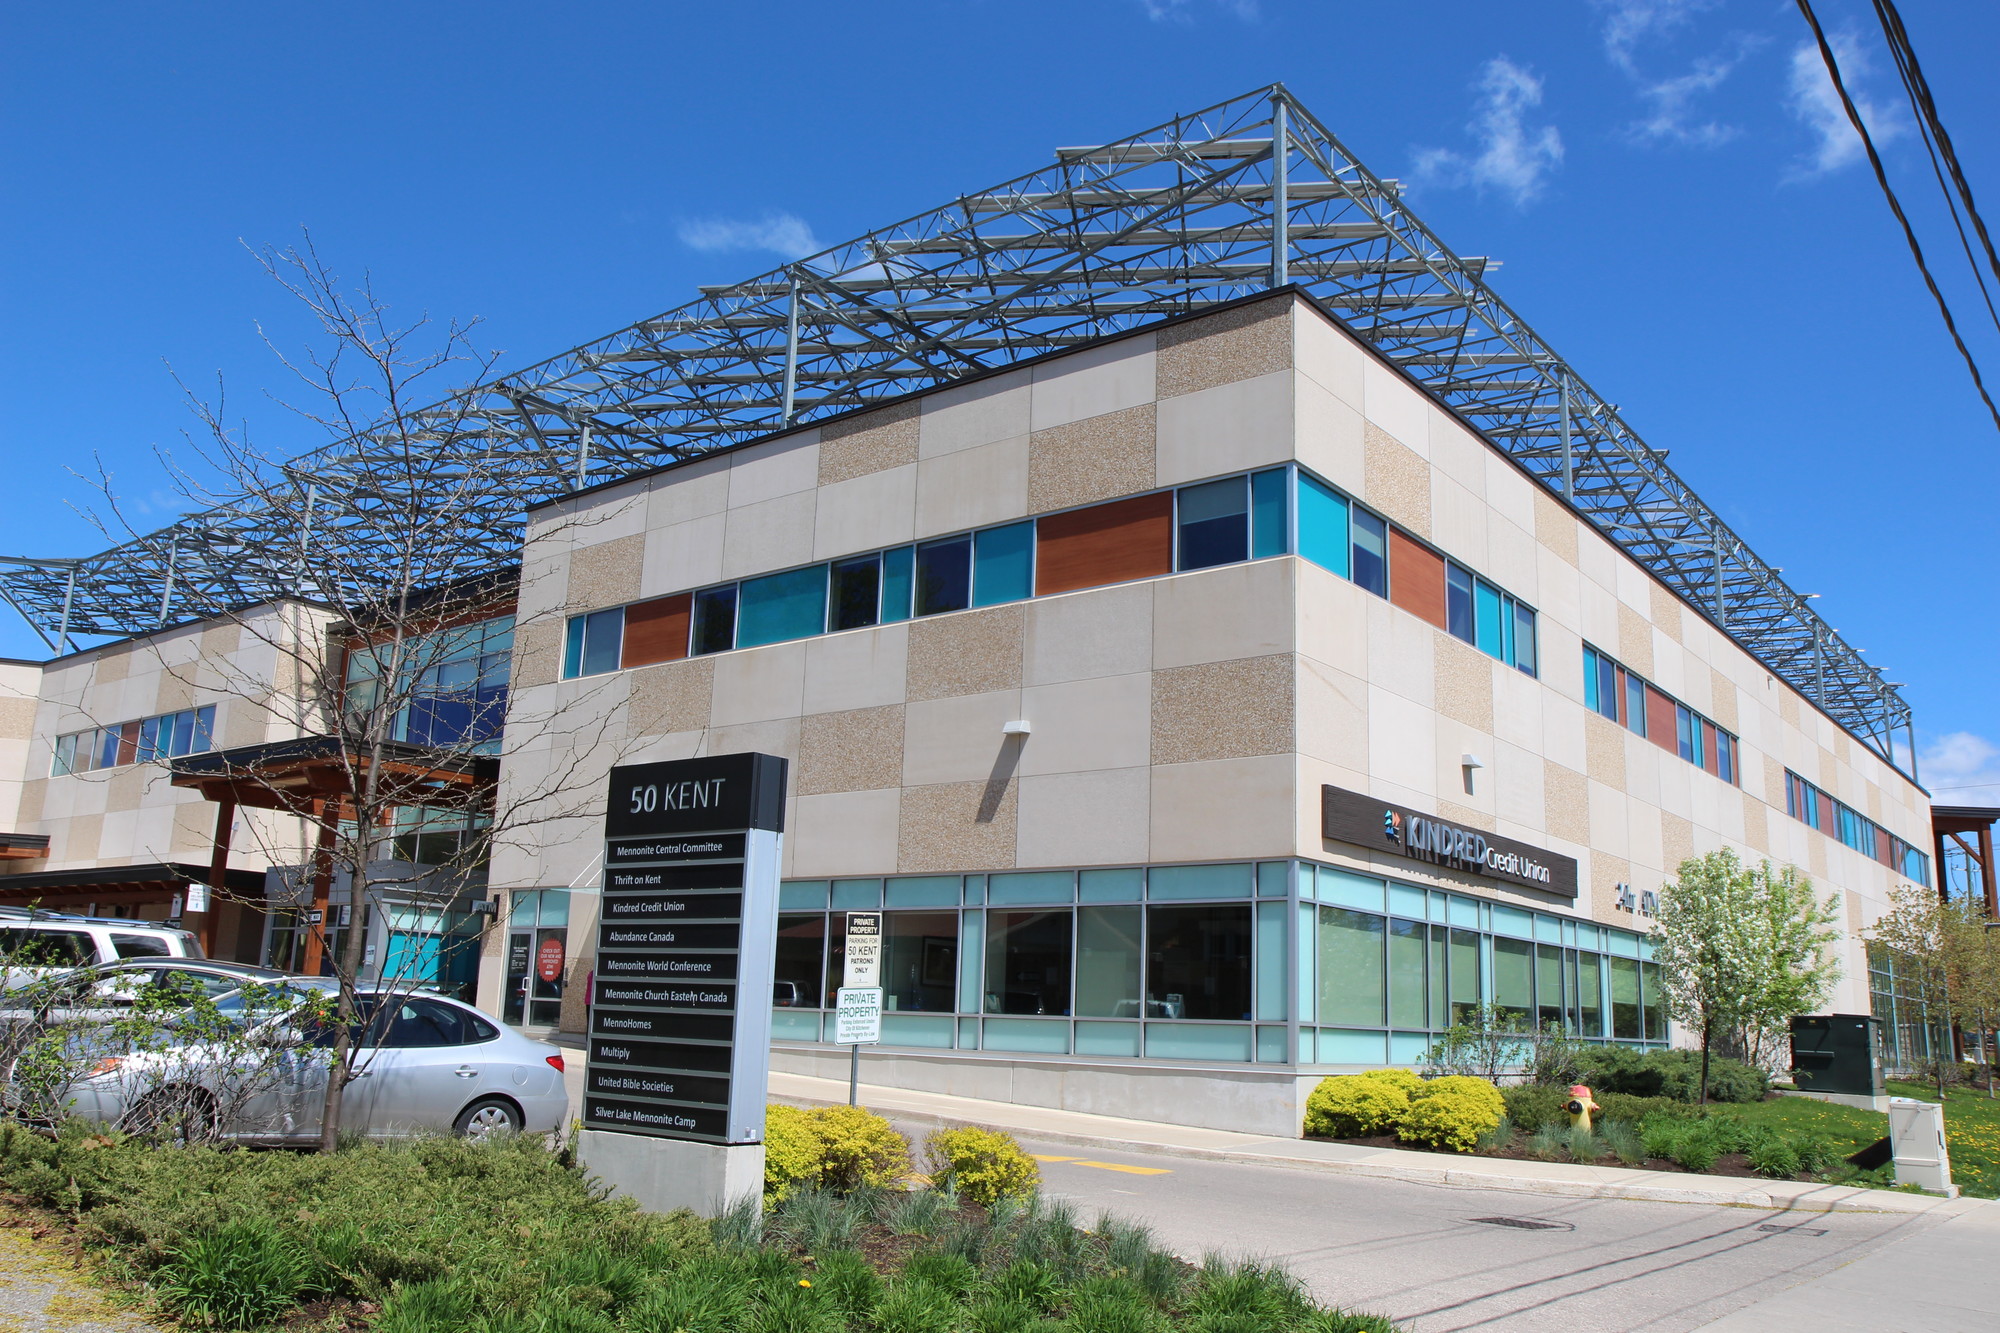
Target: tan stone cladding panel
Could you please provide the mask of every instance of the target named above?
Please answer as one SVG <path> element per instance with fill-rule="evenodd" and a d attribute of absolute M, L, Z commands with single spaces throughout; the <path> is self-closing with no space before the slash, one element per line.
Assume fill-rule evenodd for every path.
<path fill-rule="evenodd" d="M 1021 686 L 1025 619 L 1021 604 L 913 621 L 910 626 L 907 674 L 907 699 L 912 702 L 1016 688 Z"/>
<path fill-rule="evenodd" d="M 1577 520 L 1561 503 L 1538 488 L 1534 493 L 1536 538 L 1540 544 L 1573 566 L 1579 563 Z"/>
<path fill-rule="evenodd" d="M 1627 736 L 1631 734 L 1623 727 L 1599 715 L 1592 714 L 1585 717 L 1586 757 L 1590 776 L 1621 792 L 1626 784 Z"/>
<path fill-rule="evenodd" d="M 49 780 L 45 778 L 35 778 L 22 783 L 18 812 L 19 827 L 25 829 L 41 820 L 44 807 Z"/>
<path fill-rule="evenodd" d="M 1614 921 L 1622 914 L 1618 904 L 1618 885 L 1629 881 L 1631 874 L 1631 862 L 1601 851 L 1593 851 L 1590 860 L 1590 883 L 1585 894 L 1585 904 L 1590 918 L 1599 921 Z"/>
<path fill-rule="evenodd" d="M 915 462 L 918 456 L 920 404 L 914 400 L 873 411 L 845 422 L 830 424 L 822 429 L 819 457 L 818 484 L 824 486 Z"/>
<path fill-rule="evenodd" d="M 1771 848 L 1768 818 L 1771 809 L 1753 795 L 1747 792 L 1742 795 L 1743 809 L 1744 840 L 1752 849 L 1769 856 Z"/>
<path fill-rule="evenodd" d="M 1437 811 L 1439 818 L 1451 822 L 1490 831 L 1496 831 L 1497 822 L 1494 814 L 1477 808 L 1442 799 L 1438 802 Z"/>
<path fill-rule="evenodd" d="M 634 737 L 700 730 L 710 726 L 713 693 L 714 659 L 704 658 L 639 668 L 630 673 L 626 711 L 628 735 Z"/>
<path fill-rule="evenodd" d="M 1683 628 L 1682 624 L 1683 606 L 1673 594 L 1663 587 L 1648 580 L 1652 620 L 1659 629 L 1677 642 L 1683 640 Z"/>
<path fill-rule="evenodd" d="M 563 644 L 564 626 L 552 619 L 516 626 L 511 674 L 511 688 L 518 690 L 553 684 L 559 679 Z"/>
<path fill-rule="evenodd" d="M 1364 426 L 1365 478 L 1368 504 L 1417 535 L 1427 538 L 1431 535 L 1431 466 L 1424 458 L 1372 423 Z"/>
<path fill-rule="evenodd" d="M 1018 780 L 996 777 L 988 780 L 906 788 L 902 792 L 899 816 L 898 869 L 905 872 L 959 872 L 1014 867 L 1017 829 Z"/>
<path fill-rule="evenodd" d="M 617 605 L 639 597 L 645 537 L 641 534 L 634 534 L 575 550 L 570 556 L 567 581 L 567 603 L 572 608 L 593 608 Z"/>
<path fill-rule="evenodd" d="M 1293 749 L 1295 672 L 1291 655 L 1282 654 L 1158 670 L 1152 674 L 1151 761 L 1156 765 L 1239 758 L 1280 753 Z"/>
<path fill-rule="evenodd" d="M 1656 680 L 1651 627 L 1642 614 L 1621 602 L 1617 607 L 1619 624 L 1619 642 L 1616 649 L 1617 659 L 1630 670 L 1649 680 Z"/>
<path fill-rule="evenodd" d="M 38 704 L 34 698 L 0 698 L 0 738 L 13 739 L 26 739 L 33 735 L 33 725 Z"/>
<path fill-rule="evenodd" d="M 1147 403 L 1035 432 L 1029 437 L 1028 502 L 1029 513 L 1042 513 L 1153 490 L 1156 483 L 1156 414 L 1154 404 Z"/>
<path fill-rule="evenodd" d="M 1737 687 L 1720 669 L 1711 668 L 1710 720 L 1733 734 L 1738 734 L 1740 730 L 1738 716 Z"/>
<path fill-rule="evenodd" d="M 805 716 L 801 721 L 796 793 L 806 795 L 888 788 L 900 786 L 904 738 L 904 710 L 901 704 Z"/>
<path fill-rule="evenodd" d="M 1680 865 L 1695 854 L 1693 827 L 1691 821 L 1663 810 L 1660 814 L 1663 862 L 1670 877 L 1678 874 Z"/>
<path fill-rule="evenodd" d="M 1484 732 L 1494 731 L 1492 658 L 1446 634 L 1434 632 L 1435 688 L 1435 706 L 1440 714 Z"/>
<path fill-rule="evenodd" d="M 1544 803 L 1547 831 L 1554 836 L 1578 844 L 1588 846 L 1590 842 L 1590 821 L 1588 781 L 1584 775 L 1554 762 L 1545 762 L 1544 767 Z"/>
<path fill-rule="evenodd" d="M 1157 396 L 1163 399 L 1287 369 L 1292 365 L 1292 308 L 1289 302 L 1259 302 L 1160 330 L 1157 338 L 1156 371 Z"/>

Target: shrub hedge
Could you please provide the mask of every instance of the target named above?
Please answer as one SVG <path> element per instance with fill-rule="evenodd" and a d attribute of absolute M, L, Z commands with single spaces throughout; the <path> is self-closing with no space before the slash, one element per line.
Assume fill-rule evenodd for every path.
<path fill-rule="evenodd" d="M 885 1118 L 859 1107 L 837 1106 L 802 1108 L 774 1104 L 767 1107 L 765 1183 L 766 1197 L 779 1200 L 800 1187 L 848 1191 L 865 1186 L 894 1186 L 913 1171 L 908 1142 Z"/>
<path fill-rule="evenodd" d="M 1036 1193 L 1040 1183 L 1039 1167 L 1010 1134 L 970 1127 L 940 1129 L 925 1139 L 926 1168 L 935 1186 L 982 1206 L 990 1206 L 1003 1198 L 1026 1198 Z"/>
<path fill-rule="evenodd" d="M 1582 1047 L 1577 1054 L 1578 1081 L 1592 1088 L 1601 1103 L 1604 1093 L 1621 1093 L 1641 1097 L 1658 1097 L 1686 1103 L 1699 1101 L 1701 1052 L 1678 1049 L 1643 1053 L 1623 1046 Z M 1770 1090 L 1769 1078 L 1763 1071 L 1728 1057 L 1711 1056 L 1709 1078 L 1709 1099 L 1716 1102 L 1743 1103 L 1760 1101 Z"/>
<path fill-rule="evenodd" d="M 1411 1097 L 1398 1082 L 1382 1076 L 1383 1070 L 1360 1075 L 1331 1076 L 1322 1080 L 1308 1097 L 1304 1125 L 1305 1134 L 1333 1137 L 1362 1137 L 1396 1132 L 1409 1108 Z"/>

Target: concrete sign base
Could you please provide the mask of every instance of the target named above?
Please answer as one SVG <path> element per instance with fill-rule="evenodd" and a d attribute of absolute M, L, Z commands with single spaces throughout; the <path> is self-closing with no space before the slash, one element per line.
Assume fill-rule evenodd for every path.
<path fill-rule="evenodd" d="M 603 1130 L 581 1129 L 577 1150 L 582 1168 L 618 1194 L 633 1198 L 644 1211 L 663 1213 L 685 1207 L 704 1217 L 716 1217 L 744 1197 L 762 1198 L 765 1150 L 762 1143 L 729 1146 Z"/>

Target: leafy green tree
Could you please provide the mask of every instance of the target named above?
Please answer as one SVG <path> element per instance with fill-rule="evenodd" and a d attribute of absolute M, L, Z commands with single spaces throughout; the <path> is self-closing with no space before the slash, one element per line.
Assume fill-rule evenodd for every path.
<path fill-rule="evenodd" d="M 1944 938 L 1947 980 L 1952 1005 L 1962 1025 L 1979 1032 L 1986 1073 L 1986 1089 L 1989 1099 L 1994 1098 L 1995 1028 L 2000 1025 L 2000 929 L 1987 914 L 1984 905 L 1965 898 L 1948 904 L 1945 909 L 1949 918 Z"/>
<path fill-rule="evenodd" d="M 1896 955 L 1896 975 L 1902 989 L 1922 1005 L 1927 1019 L 1947 1042 L 1957 1018 L 1952 980 L 1952 960 L 1962 922 L 1952 907 L 1926 886 L 1907 885 L 1890 893 L 1891 908 L 1866 929 L 1866 939 Z M 1935 1053 L 1931 1063 L 1940 1102 L 1944 1101 L 1949 1049 Z"/>
<path fill-rule="evenodd" d="M 1728 848 L 1683 861 L 1675 883 L 1665 885 L 1651 937 L 1671 1016 L 1701 1033 L 1700 1102 L 1707 1102 L 1711 1051 L 1717 1038 L 1733 1031 L 1743 1033 L 1750 1047 L 1759 1047 L 1792 1016 L 1822 1007 L 1840 973 L 1836 953 L 1838 912 L 1832 899 L 1822 901 L 1808 878 L 1792 866 L 1746 865 Z"/>

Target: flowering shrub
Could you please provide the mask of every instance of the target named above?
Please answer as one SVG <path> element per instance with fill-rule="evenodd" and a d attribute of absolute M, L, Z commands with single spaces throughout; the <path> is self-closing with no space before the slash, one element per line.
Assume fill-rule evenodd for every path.
<path fill-rule="evenodd" d="M 1308 1098 L 1304 1126 L 1305 1134 L 1335 1137 L 1360 1137 L 1396 1131 L 1410 1105 L 1409 1093 L 1395 1080 L 1382 1077 L 1380 1071 L 1359 1075 L 1332 1076 L 1322 1080 Z"/>
<path fill-rule="evenodd" d="M 1498 1126 L 1503 1113 L 1503 1104 L 1491 1085 L 1485 1085 L 1490 1099 L 1470 1089 L 1451 1089 L 1435 1091 L 1411 1103 L 1398 1132 L 1399 1140 L 1464 1153 L 1473 1151 L 1480 1138 Z"/>
<path fill-rule="evenodd" d="M 930 1135 L 925 1144 L 926 1165 L 934 1184 L 976 1204 L 989 1205 L 1004 1197 L 1026 1197 L 1035 1194 L 1040 1184 L 1039 1167 L 1010 1134 L 967 1127 L 942 1129 Z"/>

